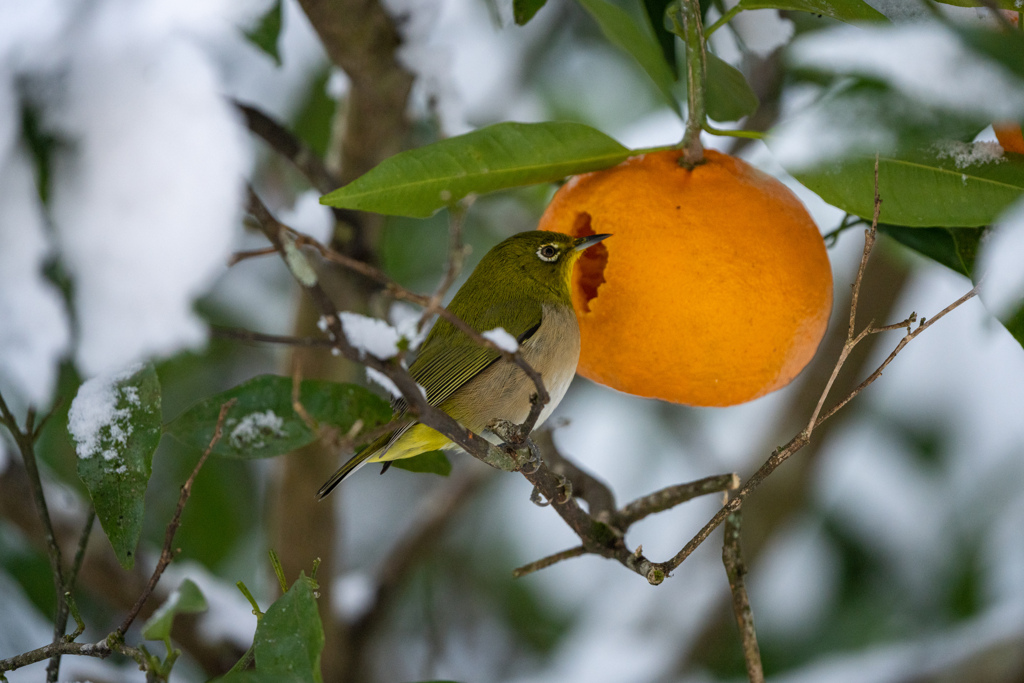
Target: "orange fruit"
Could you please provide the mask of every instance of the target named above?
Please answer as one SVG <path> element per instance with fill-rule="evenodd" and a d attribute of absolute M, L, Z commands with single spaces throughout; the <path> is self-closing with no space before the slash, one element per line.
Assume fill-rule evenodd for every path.
<path fill-rule="evenodd" d="M 1006 151 L 1020 154 L 1024 154 L 1024 136 L 1020 125 L 1013 123 L 998 123 L 993 125 L 994 132 L 1001 147 Z"/>
<path fill-rule="evenodd" d="M 798 198 L 779 181 L 730 156 L 706 150 L 706 162 L 689 171 L 676 163 L 682 152 L 675 150 L 634 157 L 611 169 L 574 177 L 557 192 L 540 221 L 539 228 L 579 236 L 611 232 L 612 237 L 584 252 L 573 274 L 573 301 L 581 329 L 580 375 L 624 392 L 698 406 L 725 406 L 749 401 L 788 384 L 812 358 L 827 328 L 833 298 L 831 269 L 821 234 Z"/>

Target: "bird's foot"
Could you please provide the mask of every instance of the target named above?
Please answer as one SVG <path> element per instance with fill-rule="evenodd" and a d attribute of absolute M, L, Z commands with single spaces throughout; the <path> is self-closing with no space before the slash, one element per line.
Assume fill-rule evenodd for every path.
<path fill-rule="evenodd" d="M 542 463 L 538 447 L 532 440 L 523 437 L 520 426 L 507 420 L 497 419 L 488 424 L 488 429 L 504 441 L 498 446 L 516 462 L 516 470 L 528 474 L 533 474 L 539 469 Z"/>
<path fill-rule="evenodd" d="M 557 488 L 557 495 L 553 500 L 545 498 L 539 487 L 535 486 L 532 491 L 530 498 L 533 503 L 541 507 L 545 507 L 553 503 L 560 505 L 567 504 L 572 497 L 573 489 L 571 481 L 563 475 L 555 474 L 559 481 Z"/>

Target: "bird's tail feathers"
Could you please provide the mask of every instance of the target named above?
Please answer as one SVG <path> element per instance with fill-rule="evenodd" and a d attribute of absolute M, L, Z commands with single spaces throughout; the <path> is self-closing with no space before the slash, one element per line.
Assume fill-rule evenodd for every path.
<path fill-rule="evenodd" d="M 337 470 L 331 476 L 321 487 L 316 494 L 317 500 L 321 500 L 329 494 L 341 481 L 367 463 L 374 454 L 373 450 L 367 448 L 362 451 L 354 455 Z"/>
<path fill-rule="evenodd" d="M 348 460 L 323 484 L 316 494 L 317 500 L 322 500 L 347 477 L 376 457 L 384 455 L 397 439 L 408 427 L 404 428 L 378 438 Z"/>

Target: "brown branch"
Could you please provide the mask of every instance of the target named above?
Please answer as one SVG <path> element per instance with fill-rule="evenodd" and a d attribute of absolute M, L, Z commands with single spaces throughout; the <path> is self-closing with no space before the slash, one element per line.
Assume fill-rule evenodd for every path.
<path fill-rule="evenodd" d="M 266 247 L 266 248 L 247 250 L 235 252 L 229 259 L 227 265 L 231 267 L 242 261 L 274 254 L 276 253 L 276 249 L 272 247 Z"/>
<path fill-rule="evenodd" d="M 740 633 L 744 658 L 750 683 L 765 683 L 754 623 L 752 610 L 745 585 L 745 577 L 747 570 L 741 553 L 740 540 L 741 510 L 737 510 L 728 516 L 725 522 L 722 556 L 732 596 L 733 610 Z"/>
<path fill-rule="evenodd" d="M 54 583 L 57 602 L 54 620 L 53 643 L 60 641 L 66 628 L 68 615 L 68 606 L 65 598 L 66 586 L 63 574 L 61 551 L 57 541 L 42 485 L 42 481 L 35 454 L 35 443 L 48 416 L 42 420 L 37 430 L 34 426 L 36 412 L 29 408 L 23 431 L 0 394 L 0 422 L 6 426 L 18 446 L 30 483 L 37 514 L 43 526 L 52 578 Z M 47 683 L 55 683 L 59 675 L 60 655 L 56 653 L 47 666 Z"/>
<path fill-rule="evenodd" d="M 763 465 L 746 481 L 742 487 L 673 558 L 656 566 L 667 575 L 676 568 L 732 513 L 738 510 L 743 500 L 765 480 L 779 466 L 807 444 L 814 429 L 827 420 L 880 377 L 884 370 L 906 346 L 912 340 L 937 321 L 976 295 L 978 290 L 976 286 L 945 308 L 930 320 L 922 320 L 918 327 L 907 333 L 888 356 L 871 375 L 823 414 L 815 418 L 803 431 L 773 453 Z M 854 294 L 851 303 L 851 321 L 855 320 L 857 296 L 877 227 L 879 201 L 876 189 L 876 203 L 875 218 L 870 229 L 865 234 L 866 245 L 853 289 Z M 849 338 L 818 403 L 820 409 L 830 389 L 835 376 L 849 354 Z M 852 338 L 859 341 L 880 328 L 875 328 L 870 323 L 868 328 Z M 894 327 L 899 328 L 910 326 L 910 317 Z"/>
<path fill-rule="evenodd" d="M 320 194 L 326 194 L 342 184 L 336 176 L 330 172 L 319 155 L 307 146 L 296 136 L 266 113 L 251 105 L 233 99 L 232 103 L 243 116 L 250 131 L 265 141 L 273 150 L 292 163 Z"/>
<path fill-rule="evenodd" d="M 533 437 L 544 461 L 556 475 L 564 477 L 570 481 L 572 488 L 572 495 L 587 502 L 589 514 L 600 520 L 614 513 L 617 508 L 614 495 L 606 484 L 568 459 L 554 446 L 552 429 L 541 429 Z"/>
<path fill-rule="evenodd" d="M 616 526 L 624 529 L 652 514 L 662 512 L 694 498 L 714 493 L 738 489 L 740 484 L 739 476 L 734 474 L 716 475 L 692 482 L 670 486 L 646 495 L 631 502 L 618 511 L 613 518 Z"/>
<path fill-rule="evenodd" d="M 587 553 L 586 547 L 580 545 L 545 557 L 517 568 L 513 570 L 513 578 L 521 578 L 535 572 L 553 565 L 562 561 L 582 556 Z"/>
<path fill-rule="evenodd" d="M 292 346 L 307 347 L 334 347 L 334 343 L 327 339 L 311 337 L 302 337 L 268 334 L 243 329 L 215 326 L 211 326 L 211 336 L 219 338 Z"/>
<path fill-rule="evenodd" d="M 429 404 L 408 372 L 401 364 L 392 360 L 383 360 L 357 350 L 348 342 L 333 302 L 302 255 L 297 250 L 299 244 L 313 244 L 312 240 L 301 241 L 295 237 L 298 233 L 278 221 L 263 203 L 253 189 L 248 187 L 248 209 L 318 309 L 332 341 L 343 356 L 380 372 L 392 380 L 408 404 L 408 410 L 422 422 L 437 430 L 475 457 L 499 469 L 512 470 L 519 468 L 517 459 L 493 446 L 485 439 L 473 433 L 438 408 Z M 502 350 L 456 317 L 447 312 L 463 332 L 476 342 L 496 350 L 507 360 L 516 363 L 533 381 L 542 400 L 548 400 L 540 374 L 526 362 L 518 351 L 514 355 Z"/>
<path fill-rule="evenodd" d="M 153 592 L 157 583 L 174 556 L 172 548 L 174 537 L 179 526 L 184 508 L 190 496 L 192 487 L 197 475 L 221 437 L 225 420 L 230 409 L 238 400 L 232 399 L 221 405 L 213 437 L 189 476 L 181 488 L 178 502 L 173 516 L 166 529 L 164 544 L 157 565 L 143 591 L 127 615 L 113 635 L 113 639 L 117 641 L 121 640 Z"/>
<path fill-rule="evenodd" d="M 115 652 L 129 657 L 136 661 L 142 670 L 148 670 L 148 662 L 145 655 L 141 649 L 128 646 L 123 643 L 106 640 L 94 643 L 86 643 L 68 642 L 61 640 L 42 647 L 0 661 L 0 672 L 14 670 L 41 661 L 64 655 L 75 655 L 95 657 L 105 659 Z"/>
<path fill-rule="evenodd" d="M 458 204 L 449 207 L 449 242 L 447 264 L 444 276 L 433 294 L 429 298 L 419 321 L 418 328 L 422 331 L 431 317 L 440 310 L 441 301 L 454 282 L 461 270 L 466 254 L 466 249 L 462 242 L 462 222 L 469 204 L 462 205 Z"/>

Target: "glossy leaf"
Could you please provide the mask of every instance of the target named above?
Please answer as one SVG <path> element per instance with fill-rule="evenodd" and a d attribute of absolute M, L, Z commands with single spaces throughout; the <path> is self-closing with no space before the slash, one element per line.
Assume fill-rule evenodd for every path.
<path fill-rule="evenodd" d="M 989 224 L 1024 192 L 1024 155 L 1006 154 L 1002 159 L 982 163 L 966 164 L 936 147 L 894 155 L 880 155 L 879 160 L 879 192 L 882 199 L 881 218 L 885 223 L 915 227 L 977 227 Z M 829 203 L 855 215 L 870 219 L 873 212 L 873 157 L 859 156 L 810 171 L 794 171 L 793 176 Z"/>
<path fill-rule="evenodd" d="M 392 461 L 392 466 L 396 468 L 412 472 L 423 473 L 431 473 L 443 476 L 447 476 L 451 473 L 452 465 L 443 451 L 430 451 L 410 458 L 404 458 Z"/>
<path fill-rule="evenodd" d="M 169 639 L 174 618 L 177 614 L 198 613 L 206 611 L 208 607 L 206 600 L 196 585 L 190 579 L 185 579 L 181 584 L 153 614 L 144 624 L 142 634 L 145 639 L 157 641 Z"/>
<path fill-rule="evenodd" d="M 740 0 L 739 6 L 744 10 L 771 9 L 806 12 L 829 17 L 844 22 L 879 21 L 887 21 L 886 17 L 862 0 Z"/>
<path fill-rule="evenodd" d="M 676 54 L 676 36 L 666 25 L 666 11 L 676 0 L 643 0 L 643 6 L 658 43 L 661 49 L 665 61 L 669 66 L 673 74 L 674 78 L 678 79 L 677 59 Z"/>
<path fill-rule="evenodd" d="M 522 26 L 529 22 L 541 8 L 545 5 L 547 0 L 513 0 L 513 16 L 516 24 Z"/>
<path fill-rule="evenodd" d="M 707 76 L 707 87 L 706 104 L 708 116 L 713 120 L 722 122 L 735 121 L 754 113 L 759 105 L 759 101 L 743 74 L 737 69 L 708 51 L 706 64 Z"/>
<path fill-rule="evenodd" d="M 247 39 L 271 57 L 278 66 L 282 64 L 278 46 L 282 25 L 282 5 L 281 0 L 275 0 L 274 4 L 263 16 L 257 26 L 245 34 Z"/>
<path fill-rule="evenodd" d="M 1023 306 L 1007 319 L 1000 321 L 1017 341 L 1024 347 L 1024 306 Z"/>
<path fill-rule="evenodd" d="M 602 31 L 608 40 L 631 55 L 652 80 L 666 101 L 678 114 L 682 116 L 680 105 L 673 92 L 672 87 L 676 80 L 674 71 L 667 61 L 661 47 L 645 14 L 643 22 L 638 23 L 627 12 L 605 0 L 577 0 L 597 22 Z"/>
<path fill-rule="evenodd" d="M 110 403 L 104 409 L 98 405 L 97 394 L 90 394 L 91 382 L 82 386 L 71 408 L 69 427 L 76 440 L 78 474 L 88 490 L 100 522 L 122 566 L 129 570 L 134 565 L 135 553 L 143 527 L 144 499 L 152 468 L 152 459 L 161 437 L 161 389 L 155 369 L 148 363 L 133 374 L 106 386 L 103 393 Z M 77 415 L 83 415 L 93 411 L 93 434 L 87 441 L 80 441 L 81 428 L 74 425 Z"/>
<path fill-rule="evenodd" d="M 259 621 L 254 638 L 255 666 L 257 673 L 294 677 L 299 680 L 315 683 L 321 683 L 320 658 L 324 645 L 324 634 L 314 594 L 315 583 L 302 573 L 299 578 L 284 595 L 274 602 Z"/>
<path fill-rule="evenodd" d="M 619 163 L 629 157 L 630 151 L 611 138 L 586 125 L 566 122 L 533 123 L 501 123 L 392 156 L 356 180 L 321 198 L 321 203 L 337 207 L 377 212 L 383 214 L 426 218 L 441 208 L 472 194 L 480 194 L 517 186 L 556 181 L 570 175 L 602 169 Z"/>
<path fill-rule="evenodd" d="M 212 438 L 221 405 L 232 398 L 238 401 L 229 411 L 222 437 L 211 454 L 225 457 L 248 459 L 272 457 L 286 453 L 313 442 L 318 436 L 294 408 L 292 399 L 293 383 L 291 378 L 272 375 L 263 375 L 197 403 L 167 426 L 167 431 L 181 441 L 198 449 L 205 449 Z M 317 425 L 333 427 L 343 434 L 348 433 L 358 419 L 366 430 L 390 420 L 391 410 L 386 402 L 363 387 L 320 380 L 301 381 L 299 401 L 306 413 Z"/>
<path fill-rule="evenodd" d="M 984 230 L 977 228 L 913 228 L 879 223 L 879 231 L 890 236 L 905 246 L 967 277 L 972 277 L 975 258 Z"/>
<path fill-rule="evenodd" d="M 979 0 L 935 0 L 942 4 L 960 7 L 968 7 L 987 8 L 989 3 Z M 1006 10 L 1019 11 L 1022 7 L 1018 4 L 1018 0 L 991 0 L 995 5 Z"/>

